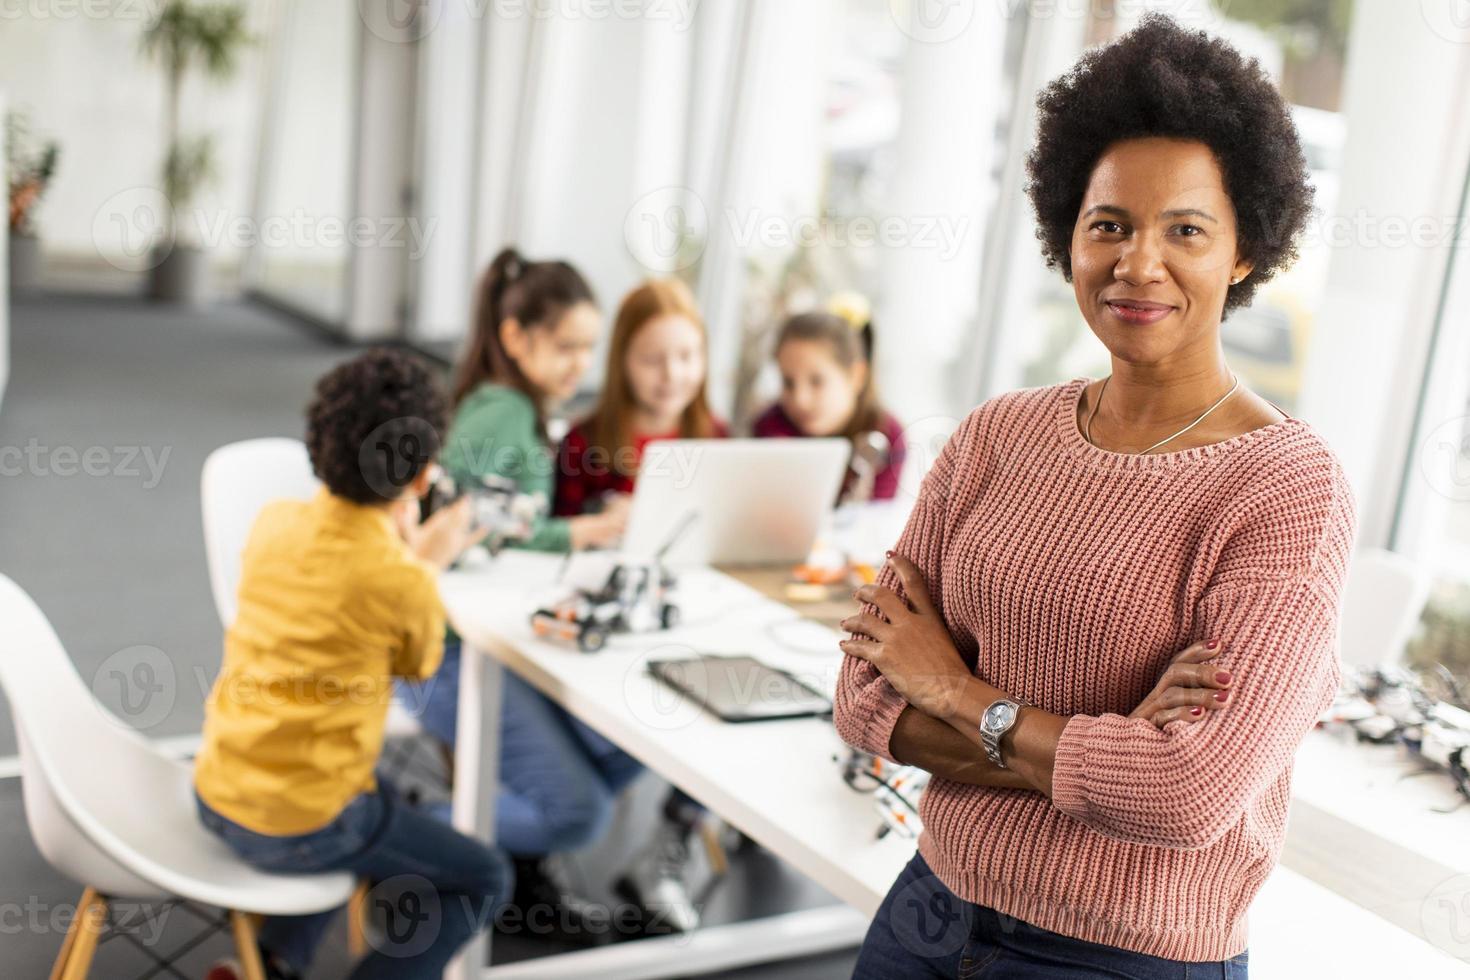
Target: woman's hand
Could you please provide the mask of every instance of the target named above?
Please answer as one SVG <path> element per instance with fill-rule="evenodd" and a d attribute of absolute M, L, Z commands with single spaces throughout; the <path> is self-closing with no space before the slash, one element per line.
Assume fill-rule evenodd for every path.
<path fill-rule="evenodd" d="M 960 656 L 938 610 L 932 604 L 922 572 L 908 559 L 890 552 L 889 561 L 901 580 L 908 602 L 894 590 L 867 584 L 856 591 L 855 597 L 876 607 L 880 615 L 866 611 L 842 620 L 841 627 L 857 635 L 839 642 L 840 648 L 873 664 L 913 707 L 936 718 L 945 719 L 958 708 L 962 692 L 974 676 Z"/>
<path fill-rule="evenodd" d="M 1148 720 L 1161 729 L 1171 721 L 1197 722 L 1208 716 L 1208 712 L 1224 709 L 1229 704 L 1228 691 L 1234 677 L 1211 662 L 1224 648 L 1218 642 L 1213 648 L 1206 643 L 1199 643 L 1185 649 L 1173 659 L 1154 689 L 1128 717 Z"/>

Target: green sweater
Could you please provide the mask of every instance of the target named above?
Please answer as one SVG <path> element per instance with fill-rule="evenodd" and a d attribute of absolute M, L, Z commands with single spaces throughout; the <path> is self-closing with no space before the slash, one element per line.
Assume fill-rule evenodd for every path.
<path fill-rule="evenodd" d="M 525 394 L 505 384 L 485 383 L 466 396 L 458 408 L 449 429 L 441 459 L 445 470 L 459 483 L 473 482 L 489 474 L 513 480 L 523 494 L 543 493 L 549 506 L 554 497 L 554 453 L 539 436 L 535 406 Z M 570 551 L 570 526 L 566 518 L 543 518 L 533 525 L 531 536 L 513 546 L 540 551 Z"/>

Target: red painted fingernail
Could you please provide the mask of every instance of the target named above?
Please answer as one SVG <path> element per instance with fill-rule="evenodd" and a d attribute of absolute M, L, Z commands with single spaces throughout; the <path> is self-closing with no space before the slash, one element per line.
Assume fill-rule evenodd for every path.
<path fill-rule="evenodd" d="M 1228 671 L 1219 671 L 1216 675 L 1217 683 L 1226 684 L 1230 683 L 1232 676 Z"/>
<path fill-rule="evenodd" d="M 895 552 L 892 550 L 886 550 L 885 553 L 885 557 L 890 558 L 894 556 Z"/>
<path fill-rule="evenodd" d="M 1215 699 L 1220 702 L 1226 702 L 1229 692 L 1225 691 L 1220 691 L 1215 693 Z"/>
<path fill-rule="evenodd" d="M 1190 708 L 1190 714 L 1197 716 L 1202 713 L 1202 708 L 1198 706 Z"/>
<path fill-rule="evenodd" d="M 1205 645 L 1207 649 L 1215 649 L 1218 645 L 1218 639 L 1209 639 Z"/>

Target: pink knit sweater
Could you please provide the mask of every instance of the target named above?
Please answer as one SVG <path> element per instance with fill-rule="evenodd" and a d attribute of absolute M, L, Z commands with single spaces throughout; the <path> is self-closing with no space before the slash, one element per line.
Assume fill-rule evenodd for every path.
<path fill-rule="evenodd" d="M 1086 443 L 1076 425 L 1077 403 L 1088 378 L 1015 392 L 992 398 L 968 415 L 923 482 L 915 510 L 895 549 L 921 567 L 961 654 L 988 683 L 1069 719 L 1057 747 L 1053 800 L 1036 791 L 975 787 L 935 778 L 923 798 L 920 851 L 942 881 L 960 897 L 1064 935 L 1171 959 L 1213 962 L 1247 949 L 1246 910 L 1278 859 L 1284 838 L 1294 751 L 1332 698 L 1340 677 L 1335 645 L 1340 597 L 1356 527 L 1355 501 L 1338 460 L 1307 423 L 1293 418 L 1208 446 L 1141 456 L 1108 452 Z M 1148 721 L 1128 719 L 1178 651 L 1211 636 L 1226 641 L 1219 663 L 1235 675 L 1229 706 L 1197 722 L 1174 722 L 1161 731 Z M 905 702 L 871 664 L 848 655 L 836 693 L 835 726 L 848 743 L 891 759 L 889 737 Z M 879 583 L 896 587 L 896 576 L 886 570 Z"/>

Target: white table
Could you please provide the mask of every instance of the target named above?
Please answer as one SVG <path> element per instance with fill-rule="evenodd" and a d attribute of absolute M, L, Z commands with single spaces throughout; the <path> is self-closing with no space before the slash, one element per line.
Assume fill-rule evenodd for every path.
<path fill-rule="evenodd" d="M 496 774 L 500 668 L 509 668 L 654 770 L 848 904 L 699 929 L 694 935 L 646 939 L 483 970 L 481 976 L 495 978 L 591 976 L 633 979 L 693 974 L 857 945 L 886 890 L 914 851 L 912 843 L 893 836 L 875 840 L 878 819 L 869 798 L 845 787 L 830 757 L 844 750 L 827 720 L 807 719 L 730 726 L 670 694 L 643 671 L 648 658 L 701 652 L 746 652 L 789 670 L 831 694 L 841 661 L 835 634 L 728 577 L 706 568 L 684 572 L 679 587 L 685 622 L 673 632 L 617 637 L 595 656 L 537 638 L 529 628 L 529 611 L 557 593 L 558 558 L 522 552 L 504 552 L 495 563 L 445 575 L 441 589 L 454 627 L 464 639 L 454 805 L 456 826 L 483 839 L 491 839 Z M 1311 976 L 1404 976 L 1470 979 L 1470 965 L 1283 866 L 1277 866 L 1251 909 L 1252 976 L 1257 980 Z M 488 937 L 472 942 L 449 972 L 455 980 L 479 980 L 470 964 L 487 962 Z M 1425 895 L 1426 915 L 1448 906 Z M 1387 968 L 1365 973 L 1370 960 Z"/>
<path fill-rule="evenodd" d="M 562 561 L 550 556 L 507 550 L 493 564 L 447 574 L 440 587 L 453 625 L 464 640 L 454 805 L 456 827 L 488 840 L 492 832 L 500 667 L 509 668 L 656 772 L 695 798 L 770 851 L 848 904 L 701 929 L 690 935 L 643 939 L 486 970 L 493 978 L 571 976 L 646 978 L 683 975 L 855 946 L 892 881 L 913 853 L 914 843 L 894 836 L 876 840 L 880 819 L 869 797 L 847 788 L 832 757 L 845 750 L 827 719 L 797 719 L 731 726 L 678 697 L 646 674 L 643 664 L 652 657 L 687 656 L 697 652 L 747 652 L 789 670 L 829 695 L 834 689 L 842 656 L 833 633 L 715 570 L 693 569 L 680 573 L 679 595 L 684 622 L 673 632 L 617 636 L 597 655 L 535 637 L 529 626 L 530 611 L 559 592 L 555 580 Z M 485 962 L 487 937 L 468 945 L 452 975 L 461 980 L 475 976 L 467 964 Z"/>

